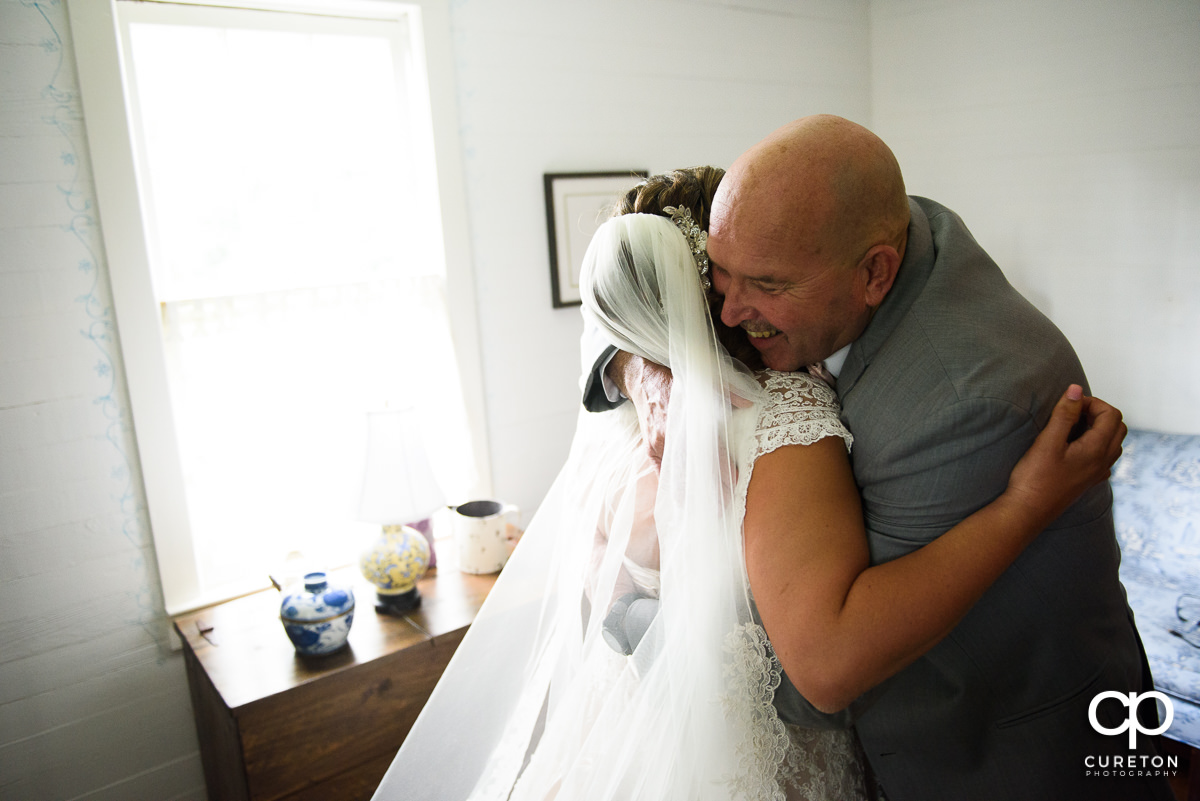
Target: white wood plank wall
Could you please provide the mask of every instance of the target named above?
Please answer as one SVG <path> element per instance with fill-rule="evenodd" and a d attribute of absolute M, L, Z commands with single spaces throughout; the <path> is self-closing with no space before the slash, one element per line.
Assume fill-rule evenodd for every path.
<path fill-rule="evenodd" d="M 200 799 L 204 789 L 182 661 L 168 646 L 124 389 L 124 382 L 94 201 L 65 8 L 57 2 L 0 0 L 0 610 L 0 799 Z"/>
<path fill-rule="evenodd" d="M 1121 407 L 1132 425 L 1157 430 L 1200 434 L 1200 3 L 1195 0 L 1092 0 L 1088 2 L 1017 0 L 874 0 L 871 7 L 873 128 L 895 149 L 911 193 L 927 195 L 958 211 L 1017 288 L 1058 324 L 1076 347 L 1095 392 Z"/>

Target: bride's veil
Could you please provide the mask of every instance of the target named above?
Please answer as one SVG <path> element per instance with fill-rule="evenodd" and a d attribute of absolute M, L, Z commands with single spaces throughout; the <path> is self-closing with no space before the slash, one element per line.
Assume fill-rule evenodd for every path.
<path fill-rule="evenodd" d="M 657 482 L 645 456 L 631 403 L 606 413 L 581 413 L 568 459 L 374 796 L 378 799 L 512 799 L 728 799 L 774 775 L 775 764 L 753 764 L 749 741 L 760 734 L 750 691 L 742 684 L 748 671 L 744 641 L 752 627 L 740 529 L 744 497 L 733 488 L 751 442 L 756 412 L 754 404 L 731 405 L 731 394 L 750 402 L 758 398 L 758 383 L 718 345 L 688 242 L 670 218 L 630 213 L 602 224 L 587 252 L 581 282 L 584 316 L 620 348 L 673 369 L 665 452 Z M 652 502 L 661 571 L 658 588 L 638 590 L 659 597 L 658 613 L 631 656 L 619 654 L 602 636 L 609 607 L 643 565 L 627 566 L 646 537 L 647 510 Z"/>

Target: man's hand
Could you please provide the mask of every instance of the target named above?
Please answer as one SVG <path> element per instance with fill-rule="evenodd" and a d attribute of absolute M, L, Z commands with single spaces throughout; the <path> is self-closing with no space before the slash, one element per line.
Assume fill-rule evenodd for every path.
<path fill-rule="evenodd" d="M 1015 467 L 1010 477 L 1008 492 L 1019 498 L 1048 524 L 1060 515 L 1088 488 L 1107 479 L 1111 468 L 1121 453 L 1121 444 L 1127 432 L 1120 410 L 1097 398 L 1084 396 L 1079 385 L 1071 385 L 1058 402 L 1047 425 Z"/>
<path fill-rule="evenodd" d="M 644 444 L 650 458 L 657 470 L 661 469 L 661 462 L 664 449 L 668 407 L 673 379 L 670 369 L 623 351 L 618 351 L 608 364 L 607 375 L 635 407 Z"/>

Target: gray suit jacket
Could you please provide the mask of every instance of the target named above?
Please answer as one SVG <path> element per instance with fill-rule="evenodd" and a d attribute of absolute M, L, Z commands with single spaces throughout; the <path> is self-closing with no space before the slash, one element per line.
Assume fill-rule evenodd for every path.
<path fill-rule="evenodd" d="M 1104 484 L 1088 492 L 1025 551 L 943 642 L 838 716 L 820 715 L 785 680 L 775 700 L 783 719 L 806 726 L 856 725 L 863 749 L 889 801 L 1171 799 L 1165 779 L 1086 777 L 1085 757 L 1128 753 L 1126 737 L 1103 737 L 1091 729 L 1087 714 L 1091 699 L 1101 691 L 1141 692 L 1153 685 L 1118 575 L 1120 555 L 1113 530 L 1110 488 Z M 1056 401 L 1070 382 L 1086 385 L 1083 370 L 1063 334 L 1013 289 L 955 214 L 930 200 L 912 197 L 908 247 L 895 284 L 863 335 L 853 345 L 837 382 L 844 420 L 856 438 L 851 459 L 862 497 L 872 563 L 886 562 L 923 546 L 1002 493 L 1012 468 L 1046 422 Z M 1119 726 L 1121 706 L 1109 701 L 1099 707 L 1105 727 Z M 587 407 L 599 410 L 607 405 L 596 392 L 589 381 Z M 1137 751 L 1153 755 L 1152 739 L 1141 736 Z"/>
<path fill-rule="evenodd" d="M 1011 799 L 1015 801 L 1171 798 L 1164 779 L 1085 777 L 1085 757 L 1128 753 L 1126 739 L 1098 735 L 1088 723 L 1088 705 L 1101 691 L 1142 692 L 1153 685 L 1118 575 L 1120 555 L 1113 528 L 1108 484 L 1090 490 L 1021 555 L 945 640 L 859 703 L 857 729 L 866 755 L 890 801 Z M 1087 385 L 1081 365 L 1063 334 L 1010 286 L 955 213 L 929 200 L 913 197 L 907 250 L 895 284 L 865 332 L 852 347 L 837 383 L 845 422 L 855 436 L 852 465 L 861 492 L 872 563 L 886 562 L 922 547 L 1003 492 L 1011 469 L 1045 424 L 1058 397 L 1071 382 Z M 777 701 L 786 718 L 812 722 L 807 705 L 787 682 Z M 1137 750 L 1153 755 L 1151 738 L 1142 736 Z M 1099 710 L 1119 718 L 1120 706 L 1107 702 Z"/>

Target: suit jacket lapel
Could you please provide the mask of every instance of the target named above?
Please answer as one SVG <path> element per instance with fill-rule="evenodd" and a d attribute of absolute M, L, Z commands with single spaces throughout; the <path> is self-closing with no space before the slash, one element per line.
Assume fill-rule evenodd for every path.
<path fill-rule="evenodd" d="M 915 199 L 909 197 L 911 216 L 905 253 L 892 288 L 862 334 L 852 345 L 843 368 L 837 379 L 837 390 L 839 397 L 845 399 L 887 339 L 907 313 L 921 293 L 932 270 L 936 256 L 930 224 L 927 215 Z"/>

